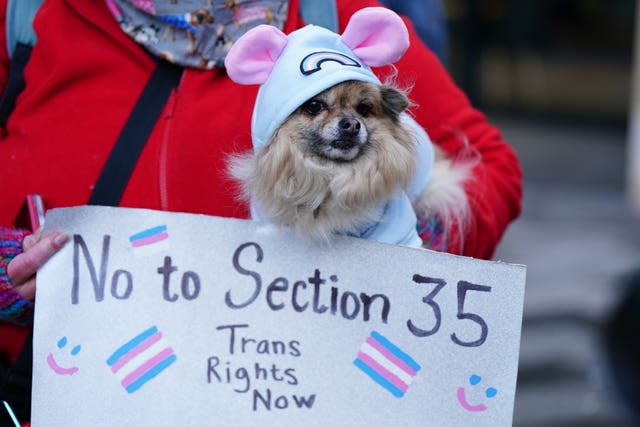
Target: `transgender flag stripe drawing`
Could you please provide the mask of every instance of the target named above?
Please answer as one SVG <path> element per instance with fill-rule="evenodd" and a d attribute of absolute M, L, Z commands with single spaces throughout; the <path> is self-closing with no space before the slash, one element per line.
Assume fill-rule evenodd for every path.
<path fill-rule="evenodd" d="M 132 252 L 136 256 L 144 257 L 162 252 L 167 252 L 169 248 L 169 235 L 167 225 L 159 225 L 135 233 L 129 237 L 129 240 Z"/>
<path fill-rule="evenodd" d="M 177 360 L 172 348 L 165 343 L 162 334 L 156 326 L 152 326 L 118 348 L 106 361 L 112 372 L 117 375 L 123 388 L 129 393 L 133 393 L 162 372 Z"/>
<path fill-rule="evenodd" d="M 162 224 L 161 226 L 154 227 L 140 232 L 133 235 L 128 238 L 130 242 L 133 247 L 140 247 L 145 246 L 162 241 L 168 239 L 167 226 Z"/>
<path fill-rule="evenodd" d="M 416 361 L 392 343 L 386 338 L 374 330 L 362 345 L 356 359 L 352 362 L 373 380 L 391 393 L 396 397 L 401 398 L 407 391 L 409 386 L 417 374 L 421 367 Z"/>

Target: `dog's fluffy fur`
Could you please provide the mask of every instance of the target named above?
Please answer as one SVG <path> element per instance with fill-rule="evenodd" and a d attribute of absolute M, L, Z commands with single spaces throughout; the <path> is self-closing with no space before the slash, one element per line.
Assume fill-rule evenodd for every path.
<path fill-rule="evenodd" d="M 241 196 L 247 201 L 255 198 L 267 217 L 279 224 L 291 226 L 298 234 L 316 239 L 328 239 L 332 234 L 356 232 L 361 226 L 379 218 L 378 207 L 398 190 L 406 188 L 414 175 L 416 164 L 416 153 L 410 132 L 398 117 L 409 105 L 409 100 L 403 92 L 391 86 L 349 81 L 332 87 L 317 95 L 300 107 L 281 125 L 267 145 L 256 154 L 248 153 L 230 158 L 230 173 L 241 185 Z M 463 184 L 470 174 L 470 164 L 458 165 L 446 158 L 438 150 L 431 180 L 427 189 L 413 204 L 419 218 L 437 215 L 443 220 L 446 228 L 455 222 L 461 228 L 468 217 L 468 203 Z"/>

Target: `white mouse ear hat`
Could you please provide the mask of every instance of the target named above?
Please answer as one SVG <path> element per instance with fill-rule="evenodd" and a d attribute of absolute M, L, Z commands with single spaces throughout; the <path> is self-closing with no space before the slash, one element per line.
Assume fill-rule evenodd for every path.
<path fill-rule="evenodd" d="M 361 9 L 352 16 L 343 34 L 339 35 L 321 27 L 310 25 L 286 35 L 276 28 L 268 25 L 260 25 L 247 32 L 233 44 L 225 59 L 225 66 L 230 79 L 241 84 L 262 84 L 257 97 L 252 122 L 252 136 L 255 151 L 261 149 L 270 139 L 277 128 L 301 105 L 307 100 L 335 84 L 349 80 L 355 80 L 381 84 L 370 68 L 390 64 L 400 59 L 409 46 L 408 31 L 402 19 L 392 11 L 379 7 Z"/>

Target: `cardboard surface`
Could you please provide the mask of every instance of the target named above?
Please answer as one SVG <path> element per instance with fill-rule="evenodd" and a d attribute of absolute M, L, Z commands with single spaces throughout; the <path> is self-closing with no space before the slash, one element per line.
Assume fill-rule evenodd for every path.
<path fill-rule="evenodd" d="M 83 207 L 51 210 L 46 217 L 46 229 L 62 229 L 72 236 L 68 245 L 39 271 L 34 346 L 33 426 L 106 425 L 141 425 L 170 426 L 235 425 L 376 426 L 401 425 L 510 426 L 512 421 L 526 271 L 525 267 L 341 237 L 329 244 L 309 244 L 281 228 L 241 220 L 123 208 Z"/>

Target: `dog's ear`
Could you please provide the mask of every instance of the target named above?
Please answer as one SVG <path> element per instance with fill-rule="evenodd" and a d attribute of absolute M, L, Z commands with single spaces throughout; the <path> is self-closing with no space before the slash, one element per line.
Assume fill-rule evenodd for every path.
<path fill-rule="evenodd" d="M 383 107 L 386 114 L 393 118 L 397 118 L 399 114 L 409 107 L 410 103 L 406 95 L 402 91 L 390 86 L 382 85 L 380 89 Z"/>
<path fill-rule="evenodd" d="M 356 12 L 351 18 L 344 32 L 341 36 L 343 42 L 352 50 L 355 55 L 367 65 L 376 67 L 390 64 L 400 59 L 409 46 L 409 36 L 407 28 L 401 18 L 395 13 L 383 7 L 369 7 Z"/>
<path fill-rule="evenodd" d="M 278 58 L 287 44 L 288 40 L 287 36 L 276 27 L 267 25 L 259 25 L 246 33 L 233 44 L 225 59 L 225 67 L 230 78 L 237 83 L 244 84 L 263 84 L 268 78 Z"/>

